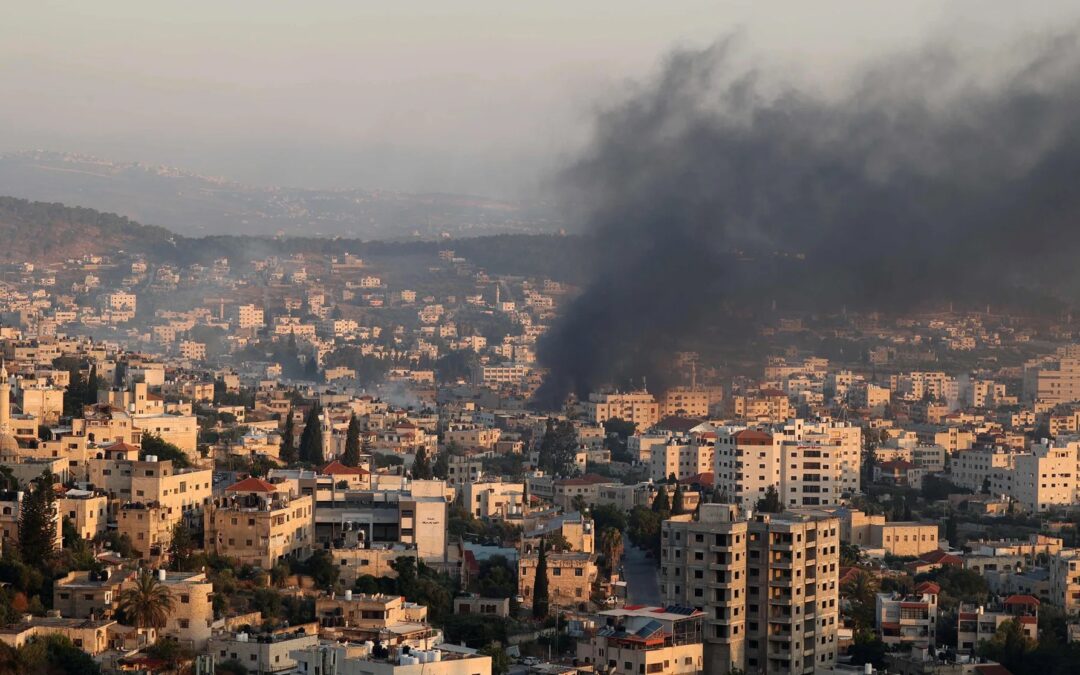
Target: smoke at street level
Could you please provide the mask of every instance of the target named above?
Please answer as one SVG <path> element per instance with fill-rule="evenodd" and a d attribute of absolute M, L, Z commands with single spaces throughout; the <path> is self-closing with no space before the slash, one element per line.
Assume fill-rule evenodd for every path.
<path fill-rule="evenodd" d="M 703 51 L 675 53 L 649 87 L 600 115 L 591 148 L 559 179 L 596 245 L 594 277 L 539 344 L 539 361 L 551 371 L 537 399 L 556 406 L 568 392 L 583 394 L 601 385 L 648 377 L 650 385 L 664 381 L 666 356 L 697 339 L 739 339 L 727 330 L 741 322 L 735 313 L 776 301 L 787 308 L 858 307 L 887 310 L 953 299 L 971 303 L 1063 291 L 1078 281 L 1074 262 L 1080 230 L 1080 58 L 1072 35 L 1014 49 L 991 74 L 976 72 L 979 63 L 944 48 L 891 58 L 886 66 L 865 67 L 840 94 L 820 95 L 735 65 L 737 52 L 728 40 Z"/>

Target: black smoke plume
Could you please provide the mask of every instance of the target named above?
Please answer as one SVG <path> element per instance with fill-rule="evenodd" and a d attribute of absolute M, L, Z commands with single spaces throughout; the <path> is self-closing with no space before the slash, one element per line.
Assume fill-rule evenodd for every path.
<path fill-rule="evenodd" d="M 1067 37 L 1024 46 L 1025 57 L 1010 56 L 1011 64 L 988 73 L 946 49 L 932 49 L 863 69 L 842 94 L 824 95 L 778 83 L 761 72 L 736 67 L 730 40 L 703 51 L 673 54 L 652 86 L 599 115 L 595 137 L 587 153 L 560 177 L 595 246 L 593 279 L 541 341 L 537 357 L 551 371 L 538 395 L 539 402 L 557 406 L 568 392 L 585 393 L 601 385 L 649 376 L 650 384 L 665 378 L 665 358 L 677 349 L 705 340 L 738 340 L 745 308 L 776 302 L 787 308 L 837 308 L 841 305 L 889 311 L 945 301 L 996 302 L 1017 292 L 1061 293 L 1076 287 L 1080 204 L 1080 56 L 1074 39 Z"/>

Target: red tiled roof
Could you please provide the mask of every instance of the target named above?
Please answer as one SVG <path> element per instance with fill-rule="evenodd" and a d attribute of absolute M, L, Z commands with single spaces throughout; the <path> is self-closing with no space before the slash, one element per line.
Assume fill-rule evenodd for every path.
<path fill-rule="evenodd" d="M 746 429 L 735 434 L 736 444 L 761 445 L 772 444 L 773 438 L 771 434 L 762 431 L 750 429 Z"/>
<path fill-rule="evenodd" d="M 350 467 L 337 460 L 334 460 L 323 467 L 320 472 L 325 475 L 368 475 L 369 472 L 359 467 Z"/>
<path fill-rule="evenodd" d="M 878 466 L 883 469 L 888 470 L 898 470 L 905 471 L 915 467 L 913 463 L 902 460 L 894 460 L 890 461 L 881 462 Z"/>
<path fill-rule="evenodd" d="M 109 451 L 121 451 L 127 453 L 134 452 L 138 452 L 140 448 L 122 441 L 120 441 L 104 447 L 103 449 Z"/>
<path fill-rule="evenodd" d="M 934 595 L 939 595 L 941 590 L 939 585 L 933 582 L 927 581 L 921 583 L 915 587 L 916 592 L 923 593 L 928 593 Z"/>
<path fill-rule="evenodd" d="M 940 548 L 935 550 L 921 554 L 918 558 L 923 562 L 954 565 L 962 564 L 961 558 L 950 554 Z"/>
<path fill-rule="evenodd" d="M 1030 595 L 1022 594 L 1012 595 L 1005 599 L 1004 604 L 1007 605 L 1030 605 L 1039 606 L 1040 602 L 1038 599 Z"/>
<path fill-rule="evenodd" d="M 277 488 L 272 484 L 259 478 L 249 477 L 226 488 L 225 492 L 276 492 Z"/>
<path fill-rule="evenodd" d="M 714 472 L 704 472 L 679 480 L 678 483 L 685 485 L 697 485 L 708 486 L 710 487 L 714 485 Z"/>
<path fill-rule="evenodd" d="M 656 428 L 676 432 L 685 433 L 702 422 L 698 419 L 694 419 L 681 416 L 672 415 L 663 418 L 656 424 Z"/>

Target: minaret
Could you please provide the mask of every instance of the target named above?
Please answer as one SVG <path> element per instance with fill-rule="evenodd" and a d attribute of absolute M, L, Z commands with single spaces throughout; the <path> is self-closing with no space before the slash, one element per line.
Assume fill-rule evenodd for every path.
<path fill-rule="evenodd" d="M 11 386 L 9 380 L 8 373 L 4 364 L 0 362 L 0 436 L 9 433 L 10 421 L 10 394 Z"/>

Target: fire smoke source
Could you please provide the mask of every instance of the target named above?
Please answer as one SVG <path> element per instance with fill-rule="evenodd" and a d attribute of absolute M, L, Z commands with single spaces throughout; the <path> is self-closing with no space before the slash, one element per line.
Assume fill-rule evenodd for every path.
<path fill-rule="evenodd" d="M 539 344 L 538 358 L 551 371 L 537 399 L 557 406 L 568 392 L 583 394 L 599 385 L 643 377 L 663 382 L 665 355 L 738 324 L 737 308 L 777 299 L 788 307 L 822 308 L 840 305 L 888 310 L 947 300 L 998 302 L 1016 292 L 1050 293 L 1076 285 L 1072 260 L 1080 234 L 1080 57 L 1072 36 L 1046 42 L 988 78 L 975 75 L 971 64 L 947 50 L 929 50 L 893 59 L 888 67 L 866 68 L 841 95 L 818 96 L 735 66 L 730 40 L 702 51 L 673 54 L 651 86 L 599 116 L 594 140 L 585 155 L 560 176 L 570 203 L 578 206 L 596 252 L 594 278 Z"/>

